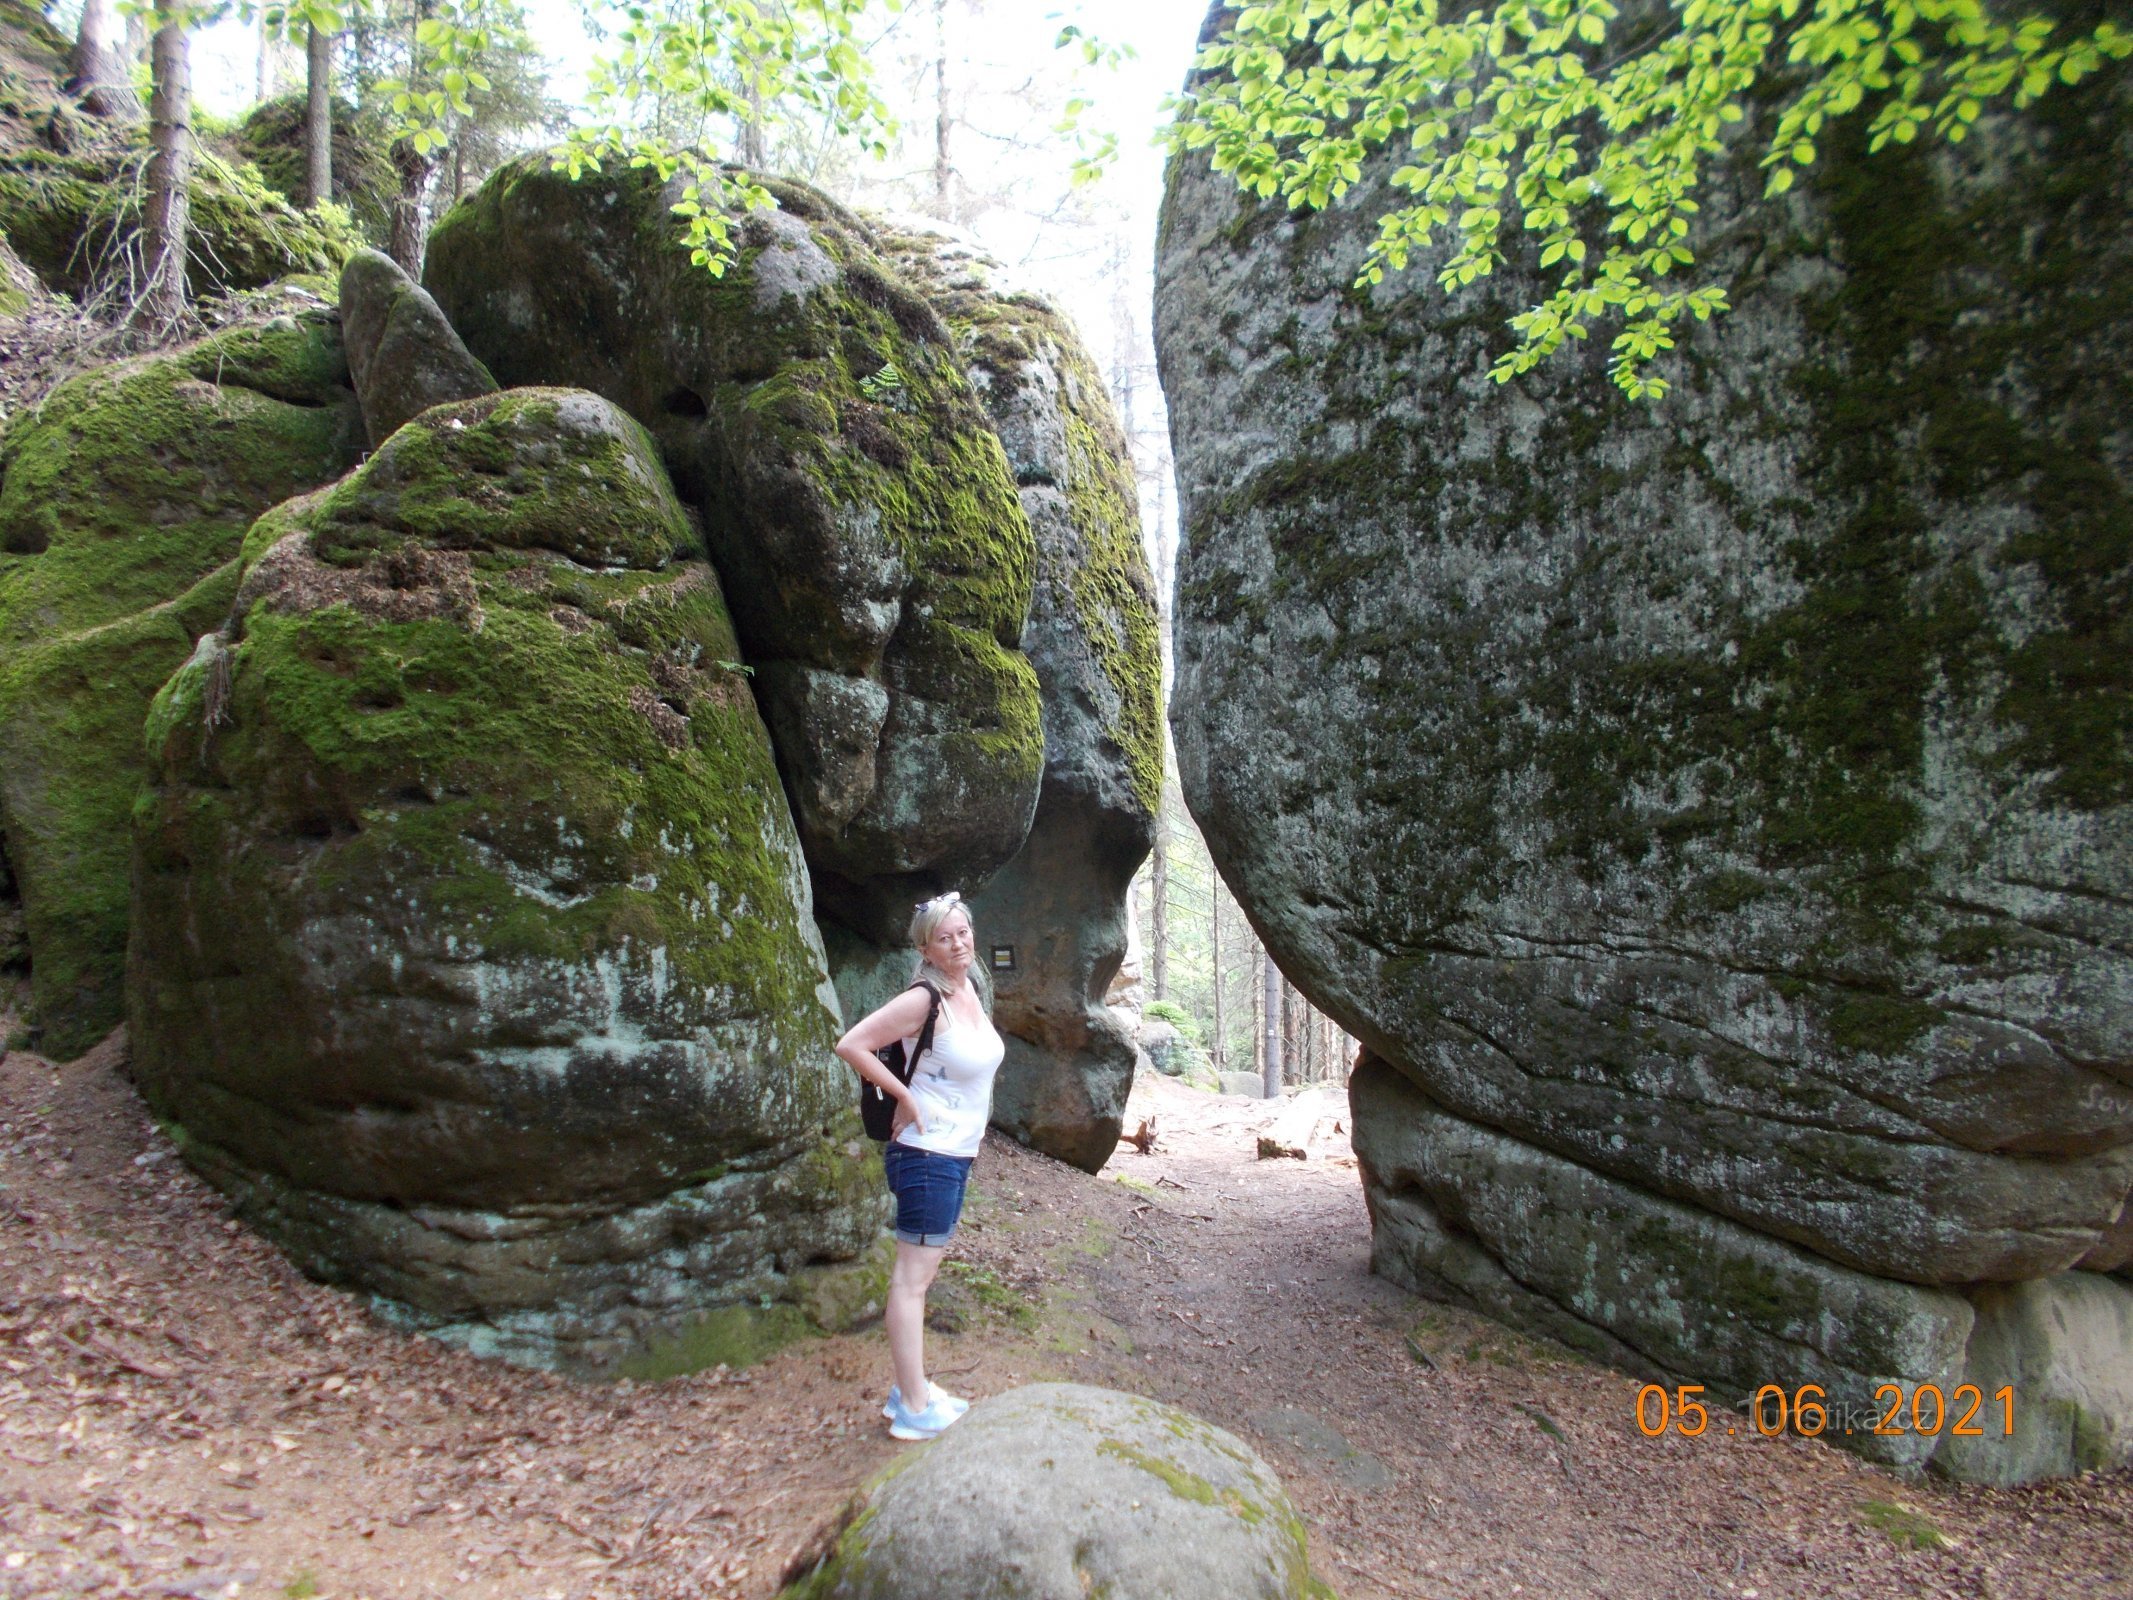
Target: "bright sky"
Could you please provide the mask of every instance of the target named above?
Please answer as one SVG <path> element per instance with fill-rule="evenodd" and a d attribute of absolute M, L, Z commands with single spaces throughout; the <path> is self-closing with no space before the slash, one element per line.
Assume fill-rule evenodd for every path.
<path fill-rule="evenodd" d="M 1038 61 L 1063 22 L 1073 22 L 1103 40 L 1132 46 L 1137 57 L 1112 73 L 1091 78 L 1097 104 L 1092 120 L 1119 133 L 1120 159 L 1091 202 L 1115 207 L 1130 229 L 1152 245 L 1155 210 L 1160 196 L 1162 155 L 1152 147 L 1163 99 L 1182 83 L 1207 0 L 1082 0 L 1078 3 L 1046 5 L 1040 0 L 993 0 L 982 17 L 972 19 L 961 0 L 950 8 L 952 47 L 995 61 L 1015 52 Z M 246 25 L 228 21 L 196 35 L 194 58 L 195 91 L 206 108 L 227 115 L 242 111 L 254 98 L 257 70 L 257 35 Z M 551 91 L 567 101 L 578 98 L 592 51 L 573 0 L 527 0 L 529 26 L 549 62 Z M 1007 218 L 988 218 L 976 230 L 995 251 L 1017 262 L 1028 256 L 1028 242 Z M 903 31 L 931 38 L 924 0 L 912 0 Z"/>

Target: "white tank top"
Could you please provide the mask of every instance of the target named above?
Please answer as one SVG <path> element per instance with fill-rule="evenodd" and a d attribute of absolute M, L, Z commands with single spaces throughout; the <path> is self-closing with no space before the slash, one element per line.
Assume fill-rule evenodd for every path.
<path fill-rule="evenodd" d="M 924 1134 L 909 1126 L 895 1140 L 904 1146 L 957 1157 L 976 1157 L 988 1122 L 993 1081 L 1004 1058 L 1004 1042 L 983 1011 L 975 1025 L 957 1019 L 944 1001 L 937 1020 L 932 1044 L 918 1061 L 910 1085 L 926 1122 Z M 915 1048 L 916 1037 L 904 1041 L 907 1053 Z"/>

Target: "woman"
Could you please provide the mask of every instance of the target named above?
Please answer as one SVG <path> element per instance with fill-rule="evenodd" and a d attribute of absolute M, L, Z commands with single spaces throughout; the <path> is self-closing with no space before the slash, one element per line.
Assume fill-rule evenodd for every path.
<path fill-rule="evenodd" d="M 1005 1049 L 969 977 L 976 950 L 969 915 L 958 894 L 950 892 L 918 905 L 908 934 L 920 960 L 912 987 L 853 1026 L 834 1047 L 844 1061 L 897 1102 L 890 1139 L 884 1151 L 885 1174 L 897 1202 L 896 1249 L 885 1318 L 896 1380 L 884 1410 L 896 1439 L 931 1439 L 960 1417 L 969 1404 L 928 1383 L 923 1362 L 925 1299 L 958 1220 L 969 1174 L 987 1126 L 993 1082 Z M 877 1052 L 898 1039 L 913 1051 L 936 994 L 940 1000 L 932 1041 L 906 1086 L 879 1060 Z"/>

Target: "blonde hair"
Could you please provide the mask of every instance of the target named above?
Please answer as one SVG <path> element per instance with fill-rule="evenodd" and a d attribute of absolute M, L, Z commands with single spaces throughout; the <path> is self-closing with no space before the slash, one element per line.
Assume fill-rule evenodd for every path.
<path fill-rule="evenodd" d="M 948 915 L 960 910 L 969 921 L 969 907 L 957 891 L 948 891 L 917 905 L 907 933 L 911 946 L 921 954 L 914 972 L 914 980 L 924 978 L 944 987 L 949 982 L 948 977 L 924 958 L 924 950 Z"/>

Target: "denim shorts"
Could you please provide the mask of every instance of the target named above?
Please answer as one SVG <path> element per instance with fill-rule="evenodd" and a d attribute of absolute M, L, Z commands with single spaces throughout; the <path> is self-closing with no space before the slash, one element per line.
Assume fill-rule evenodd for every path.
<path fill-rule="evenodd" d="M 957 1226 L 973 1159 L 922 1150 L 891 1142 L 884 1147 L 883 1162 L 888 1185 L 897 1202 L 896 1238 L 901 1242 L 924 1246 L 945 1246 Z"/>

